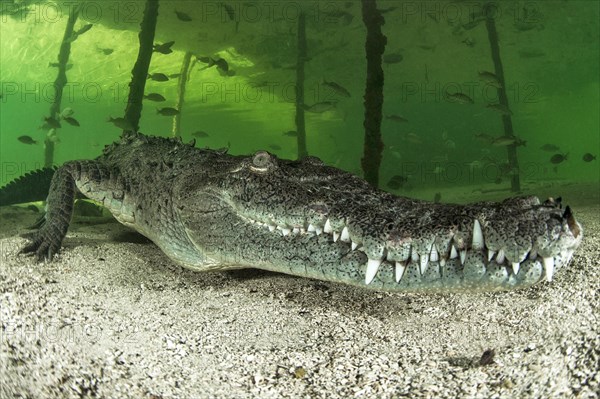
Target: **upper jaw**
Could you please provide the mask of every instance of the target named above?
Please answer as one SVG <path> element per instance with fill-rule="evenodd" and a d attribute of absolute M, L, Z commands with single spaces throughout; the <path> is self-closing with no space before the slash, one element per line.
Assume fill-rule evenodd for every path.
<path fill-rule="evenodd" d="M 272 234 L 288 237 L 311 235 L 328 237 L 328 243 L 344 242 L 349 246 L 351 251 L 360 251 L 365 254 L 365 261 L 361 273 L 367 286 L 374 282 L 380 283 L 389 272 L 380 273 L 381 269 L 391 270 L 396 283 L 400 284 L 408 268 L 414 267 L 422 277 L 427 273 L 429 267 L 444 268 L 449 260 L 456 269 L 472 268 L 476 262 L 485 274 L 489 268 L 504 268 L 508 281 L 512 278 L 514 283 L 518 277 L 528 285 L 540 279 L 551 280 L 555 272 L 568 263 L 583 236 L 581 227 L 574 218 L 568 206 L 564 211 L 556 204 L 540 204 L 536 198 L 531 197 L 527 199 L 515 199 L 501 203 L 476 204 L 471 206 L 439 205 L 409 200 L 411 207 L 405 207 L 402 198 L 390 208 L 378 209 L 364 204 L 353 208 L 340 203 L 334 206 L 318 201 L 293 212 L 291 216 L 274 212 L 270 215 L 237 213 L 243 220 L 259 229 L 269 230 Z M 519 275 L 522 264 L 541 272 L 540 278 L 527 278 Z"/>

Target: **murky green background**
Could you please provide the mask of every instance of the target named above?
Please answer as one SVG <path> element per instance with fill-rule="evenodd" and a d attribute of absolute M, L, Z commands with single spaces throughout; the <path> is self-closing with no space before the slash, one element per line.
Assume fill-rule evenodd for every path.
<path fill-rule="evenodd" d="M 217 69 L 197 61 L 192 67 L 181 117 L 181 135 L 187 142 L 197 130 L 208 133 L 208 137 L 198 138 L 196 146 L 229 147 L 232 154 L 247 154 L 262 148 L 285 158 L 296 158 L 296 139 L 283 133 L 294 129 L 294 98 L 297 14 L 302 7 L 307 16 L 308 57 L 305 86 L 307 105 L 328 101 L 338 102 L 334 110 L 306 114 L 308 152 L 326 162 L 359 175 L 364 136 L 365 34 L 360 1 L 213 1 L 160 1 L 155 43 L 175 41 L 172 54 L 154 53 L 150 73 L 179 74 L 184 53 L 226 59 L 235 76 L 222 76 Z M 479 79 L 479 71 L 494 71 L 485 23 L 470 23 L 484 3 L 464 1 L 377 1 L 385 15 L 386 52 L 393 62 L 385 62 L 384 116 L 402 116 L 406 123 L 384 118 L 381 130 L 385 146 L 379 184 L 386 190 L 418 196 L 424 189 L 452 187 L 510 187 L 510 171 L 505 167 L 507 148 L 478 140 L 475 135 L 501 136 L 503 131 L 500 113 L 484 106 L 497 101 L 496 89 Z M 583 161 L 584 154 L 598 155 L 600 146 L 599 51 L 599 3 L 595 1 L 504 1 L 498 4 L 497 28 L 515 134 L 527 144 L 517 147 L 522 185 L 543 181 L 600 182 L 599 160 Z M 56 62 L 71 2 L 27 2 L 1 1 L 0 50 L 0 131 L 1 185 L 43 164 L 46 130 L 40 128 L 54 98 L 52 85 L 58 69 L 48 65 Z M 121 130 L 106 121 L 124 114 L 131 71 L 138 52 L 138 30 L 144 6 L 142 1 L 85 1 L 76 29 L 92 22 L 93 28 L 73 40 L 68 81 L 61 108 L 72 107 L 80 128 L 64 123 L 57 131 L 55 162 L 99 156 L 104 145 L 118 139 Z M 173 118 L 157 114 L 157 108 L 176 106 L 177 77 L 166 82 L 147 81 L 146 93 L 160 93 L 168 100 L 161 103 L 145 101 L 140 129 L 145 134 L 171 136 Z M 472 97 L 474 104 L 451 103 L 444 94 L 460 91 Z M 338 83 L 351 94 L 344 98 L 323 84 L 324 80 Z M 403 176 L 401 188 L 387 184 L 393 176 Z M 549 161 L 557 153 L 568 157 L 558 164 Z M 29 136 L 38 144 L 23 144 L 17 137 Z M 174 11 L 185 13 L 193 21 L 181 21 Z M 560 149 L 546 152 L 540 147 L 552 144 Z"/>

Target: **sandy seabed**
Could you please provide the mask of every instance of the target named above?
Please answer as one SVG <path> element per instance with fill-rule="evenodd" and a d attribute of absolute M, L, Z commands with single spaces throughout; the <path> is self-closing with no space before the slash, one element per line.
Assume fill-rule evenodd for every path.
<path fill-rule="evenodd" d="M 108 218 L 76 218 L 67 236 L 62 253 L 54 263 L 36 265 L 31 258 L 15 255 L 25 240 L 16 236 L 39 215 L 30 210 L 8 206 L 0 210 L 0 398 L 186 398 L 321 397 L 325 398 L 376 397 L 548 398 L 553 397 L 597 398 L 600 387 L 600 341 L 599 326 L 600 204 L 594 200 L 574 207 L 575 215 L 584 227 L 585 237 L 568 268 L 561 270 L 552 282 L 521 291 L 484 294 L 389 294 L 255 270 L 215 273 L 194 273 L 174 265 L 155 245 Z M 491 362 L 481 360 L 484 351 L 496 353 Z"/>

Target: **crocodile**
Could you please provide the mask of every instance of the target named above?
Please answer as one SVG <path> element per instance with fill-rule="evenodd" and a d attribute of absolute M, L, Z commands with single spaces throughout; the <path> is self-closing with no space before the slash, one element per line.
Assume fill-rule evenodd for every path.
<path fill-rule="evenodd" d="M 51 260 L 60 250 L 72 217 L 74 200 L 78 194 L 98 202 L 108 209 L 120 223 L 134 229 L 154 242 L 169 258 L 183 267 L 197 271 L 214 271 L 244 268 L 255 268 L 384 291 L 455 292 L 510 290 L 527 287 L 543 281 L 551 281 L 556 272 L 568 265 L 583 236 L 583 230 L 568 205 L 563 209 L 560 199 L 549 198 L 543 202 L 532 196 L 512 197 L 500 202 L 478 202 L 464 205 L 428 202 L 395 195 L 375 188 L 359 177 L 323 163 L 315 157 L 293 160 L 282 159 L 266 151 L 259 151 L 250 156 L 231 155 L 224 150 L 201 149 L 178 139 L 148 136 L 138 132 L 128 132 L 119 141 L 106 146 L 98 159 L 66 162 L 52 173 L 45 212 L 38 229 L 27 236 L 29 240 L 20 251 L 41 261 Z"/>

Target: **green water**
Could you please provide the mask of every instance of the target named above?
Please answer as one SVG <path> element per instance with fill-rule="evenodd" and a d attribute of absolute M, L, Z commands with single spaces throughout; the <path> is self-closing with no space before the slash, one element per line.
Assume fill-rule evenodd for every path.
<path fill-rule="evenodd" d="M 527 145 L 517 147 L 519 170 L 507 168 L 507 148 L 475 139 L 476 133 L 497 137 L 504 134 L 501 114 L 484 106 L 497 101 L 497 90 L 479 78 L 479 71 L 494 71 L 485 22 L 471 23 L 483 3 L 463 1 L 377 1 L 386 21 L 382 31 L 387 37 L 386 53 L 392 61 L 382 64 L 385 75 L 382 135 L 384 146 L 380 175 L 380 188 L 419 197 L 454 188 L 509 189 L 512 174 L 519 173 L 522 187 L 546 181 L 599 183 L 599 160 L 583 161 L 584 154 L 600 155 L 599 8 L 598 1 L 503 1 L 497 5 L 496 23 L 514 134 Z M 200 129 L 209 135 L 196 140 L 199 147 L 228 148 L 232 154 L 248 154 L 263 148 L 286 159 L 297 157 L 297 140 L 283 133 L 295 129 L 294 97 L 297 17 L 301 4 L 306 16 L 308 59 L 305 65 L 305 103 L 336 102 L 334 109 L 321 113 L 306 113 L 307 151 L 327 163 L 362 176 L 361 159 L 364 150 L 365 30 L 359 1 L 254 2 L 164 1 L 160 3 L 155 43 L 175 41 L 170 54 L 153 53 L 149 73 L 179 74 L 186 50 L 199 57 L 224 58 L 236 75 L 223 77 L 216 68 L 200 62 L 193 63 L 181 113 L 181 135 L 186 142 Z M 57 69 L 48 65 L 57 61 L 71 2 L 1 1 L 0 50 L 0 185 L 44 164 L 44 141 L 49 131 L 40 128 L 52 105 Z M 121 130 L 106 121 L 108 117 L 123 117 L 132 69 L 138 54 L 138 31 L 144 7 L 144 1 L 84 1 L 75 30 L 92 23 L 92 28 L 72 41 L 66 87 L 60 109 L 71 108 L 80 128 L 64 122 L 56 132 L 55 163 L 99 156 L 104 145 L 118 139 Z M 155 108 L 176 107 L 178 78 L 163 82 L 147 81 L 145 92 L 164 95 L 166 102 L 144 101 L 139 131 L 150 135 L 172 136 L 173 117 L 158 115 Z M 473 99 L 473 105 L 450 102 L 445 93 L 462 92 Z M 335 93 L 323 80 L 335 82 L 350 92 L 350 98 Z M 568 154 L 566 160 L 555 164 L 550 161 L 555 154 Z M 389 180 L 402 175 L 401 187 L 391 187 Z M 38 144 L 24 144 L 17 138 L 29 135 Z M 174 11 L 185 13 L 192 21 L 182 21 Z M 402 116 L 406 123 L 384 117 L 393 115 Z M 544 145 L 557 146 L 558 150 L 542 151 Z"/>

